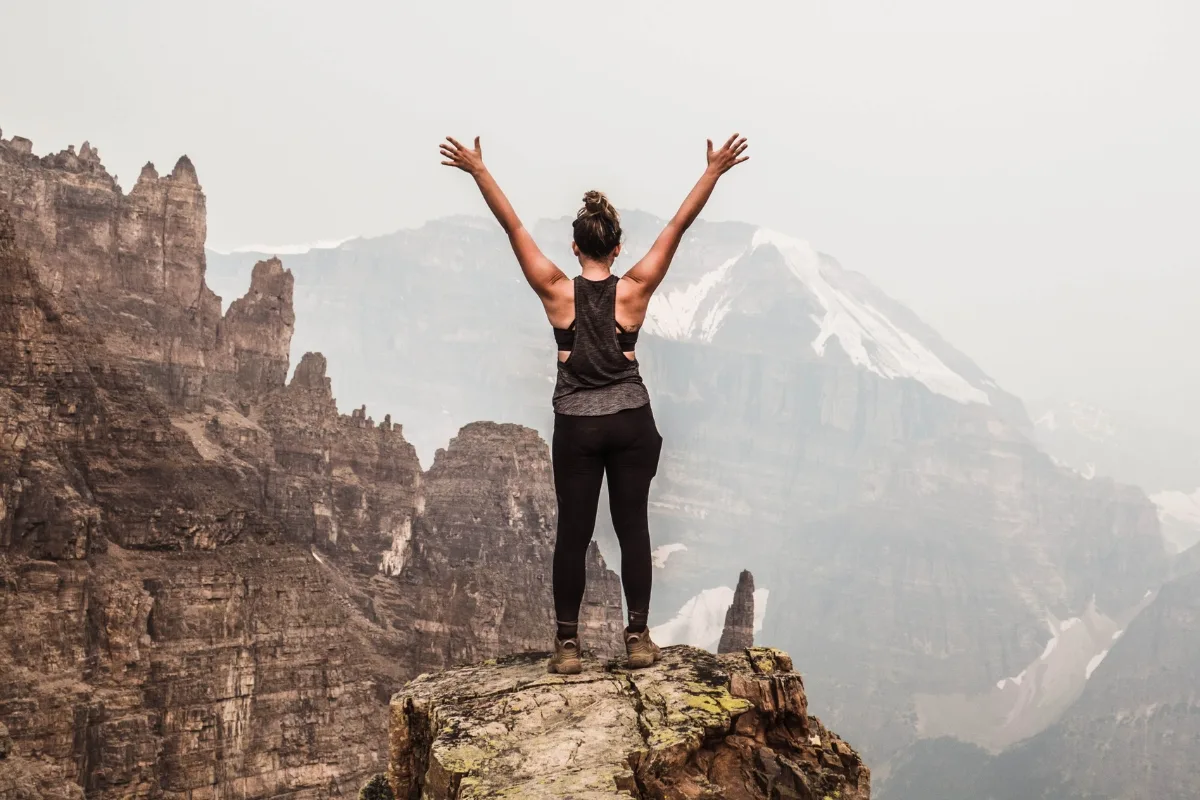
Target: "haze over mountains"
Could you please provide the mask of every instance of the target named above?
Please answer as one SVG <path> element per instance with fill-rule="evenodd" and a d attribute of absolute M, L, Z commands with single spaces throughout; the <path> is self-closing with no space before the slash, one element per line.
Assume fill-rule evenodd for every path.
<path fill-rule="evenodd" d="M 27 139 L 0 141 L 4 325 L 0 337 L 6 426 L 0 566 L 5 671 L 0 710 L 16 756 L 2 767 L 46 786 L 68 780 L 103 798 L 161 785 L 181 794 L 214 784 L 249 796 L 345 796 L 382 761 L 381 698 L 416 672 L 539 646 L 551 622 L 546 575 L 554 512 L 547 445 L 554 341 L 499 232 L 485 220 L 453 217 L 410 231 L 254 264 L 242 293 L 225 308 L 207 281 L 235 281 L 247 256 L 204 256 L 205 200 L 195 167 L 184 157 L 166 177 L 149 165 L 124 195 L 89 144 L 39 159 Z M 753 615 L 740 626 L 794 654 L 817 712 L 862 751 L 886 794 L 928 797 L 913 776 L 956 776 L 944 762 L 971 752 L 981 775 L 1014 762 L 1039 741 L 1026 790 L 1082 798 L 1105 780 L 1133 800 L 1150 768 L 1162 790 L 1192 786 L 1197 632 L 1191 606 L 1199 550 L 1169 555 L 1156 507 L 1141 489 L 1064 466 L 1040 449 L 1025 406 L 902 306 L 799 238 L 745 223 L 696 223 L 653 309 L 638 350 L 667 446 L 651 502 L 657 580 L 651 622 L 659 639 L 715 647 L 739 571 L 754 573 Z M 586 636 L 596 649 L 612 648 L 620 623 L 611 536 L 591 557 Z M 630 261 L 655 237 L 662 220 L 627 213 Z M 1097 741 L 1118 742 L 1127 764 L 1118 782 L 1094 756 Z M 565 219 L 539 222 L 538 238 L 565 264 Z M 341 414 L 334 396 L 368 392 L 387 401 Z M 409 436 L 435 448 L 423 467 Z"/>
<path fill-rule="evenodd" d="M 1200 542 L 1200 437 L 1177 429 L 1152 425 L 1077 401 L 1061 403 L 1043 401 L 1032 404 L 1037 440 L 1053 458 L 1088 478 L 1103 476 L 1140 486 L 1148 493 L 1157 506 L 1168 550 L 1173 553 L 1183 552 Z"/>
<path fill-rule="evenodd" d="M 659 635 L 714 647 L 732 590 L 730 564 L 751 569 L 756 579 L 757 640 L 789 648 L 803 665 L 814 703 L 865 751 L 886 791 L 889 766 L 917 742 L 950 737 L 996 753 L 1048 728 L 1084 695 L 1090 680 L 1121 645 L 1117 634 L 1152 603 L 1171 566 L 1156 507 L 1141 490 L 1082 472 L 1042 451 L 1038 427 L 1020 402 L 900 304 L 797 237 L 744 223 L 696 223 L 651 307 L 638 351 L 668 446 L 653 494 L 652 533 L 658 554 L 652 623 Z M 422 431 L 413 440 L 424 459 L 460 422 L 481 416 L 519 421 L 549 435 L 553 345 L 541 308 L 513 263 L 507 243 L 490 220 L 455 216 L 378 238 L 359 239 L 289 257 L 302 310 L 295 346 L 318 336 L 338 349 L 336 383 L 352 403 L 397 408 Z M 639 212 L 624 213 L 628 240 L 616 270 L 628 268 L 653 240 L 663 221 Z M 568 219 L 538 221 L 534 233 L 549 255 L 570 270 Z M 213 285 L 236 285 L 254 254 L 208 254 Z M 606 533 L 599 538 L 609 564 L 616 544 Z"/>

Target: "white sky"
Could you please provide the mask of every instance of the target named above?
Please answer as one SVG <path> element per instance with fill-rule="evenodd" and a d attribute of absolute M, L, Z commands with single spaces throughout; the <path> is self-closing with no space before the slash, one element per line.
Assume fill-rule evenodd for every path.
<path fill-rule="evenodd" d="M 903 300 L 1010 389 L 1028 397 L 1068 395 L 1200 431 L 1200 314 L 1200 85 L 1200 4 L 1191 1 L 1015 0 L 991 3 L 950 0 L 786 2 L 464 2 L 444 4 L 331 2 L 3 2 L 0 14 L 0 127 L 28 137 L 40 154 L 90 139 L 127 190 L 146 159 L 168 170 L 181 152 L 192 156 L 209 199 L 209 246 L 283 244 L 379 234 L 449 213 L 487 213 L 468 178 L 439 165 L 436 146 L 443 135 L 482 136 L 487 161 L 526 219 L 572 213 L 584 189 L 602 188 L 621 206 L 670 215 L 703 167 L 704 140 L 739 131 L 750 137 L 752 159 L 725 179 L 704 216 L 766 224 L 805 238 Z"/>

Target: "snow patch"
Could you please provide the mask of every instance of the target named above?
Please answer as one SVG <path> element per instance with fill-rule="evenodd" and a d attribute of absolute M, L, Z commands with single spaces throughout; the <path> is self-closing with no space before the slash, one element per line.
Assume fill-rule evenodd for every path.
<path fill-rule="evenodd" d="M 652 629 L 652 638 L 661 645 L 686 644 L 712 650 L 719 641 L 723 629 L 725 614 L 733 600 L 734 588 L 721 586 L 704 590 L 686 602 L 672 619 Z"/>
<path fill-rule="evenodd" d="M 324 558 L 315 551 L 315 549 L 311 549 L 310 551 L 315 560 L 319 563 L 325 566 L 329 566 L 328 565 Z"/>
<path fill-rule="evenodd" d="M 686 551 L 687 547 L 681 543 L 669 543 L 671 544 L 662 545 L 654 549 L 652 553 L 652 558 L 653 566 L 660 569 L 665 568 L 668 559 L 671 554 L 675 552 Z"/>
<path fill-rule="evenodd" d="M 1047 660 L 1056 648 L 1058 643 L 1058 636 L 1051 638 L 1047 643 L 1043 653 L 1040 657 L 1040 660 Z"/>
<path fill-rule="evenodd" d="M 697 334 L 703 341 L 710 341 L 728 308 L 728 303 L 724 304 L 724 311 L 714 315 L 715 308 L 710 310 L 700 325 L 696 325 L 696 315 L 708 294 L 724 280 L 739 257 L 735 257 L 728 260 L 693 283 L 681 289 L 653 295 L 647 310 L 644 328 L 652 333 L 670 339 L 685 339 Z"/>
<path fill-rule="evenodd" d="M 307 253 L 312 250 L 327 249 L 333 249 L 356 237 L 350 236 L 337 239 L 320 240 L 309 243 L 274 245 L 254 244 L 241 246 L 228 250 L 218 250 L 214 248 L 209 248 L 213 252 L 222 255 L 245 253 L 254 253 L 274 255 L 298 255 Z"/>
<path fill-rule="evenodd" d="M 1189 495 L 1181 491 L 1164 491 L 1150 496 L 1151 501 L 1158 507 L 1158 514 L 1161 521 L 1173 520 L 1187 524 L 1200 526 L 1200 488 Z"/>
<path fill-rule="evenodd" d="M 1085 679 L 1090 679 L 1095 670 L 1105 658 L 1110 651 L 1106 649 L 1092 658 L 1087 665 L 1085 672 Z"/>
<path fill-rule="evenodd" d="M 667 622 L 652 628 L 652 638 L 660 645 L 684 644 L 715 651 L 724 628 L 725 615 L 733 601 L 735 590 L 725 585 L 704 590 L 686 602 L 675 616 Z M 756 634 L 762 629 L 769 592 L 765 587 L 754 591 L 754 617 L 753 629 Z"/>
<path fill-rule="evenodd" d="M 1117 630 L 1112 636 L 1112 640 L 1115 641 L 1121 637 L 1124 631 L 1122 630 Z"/>
<path fill-rule="evenodd" d="M 830 282 L 822 269 L 819 255 L 808 243 L 771 230 L 759 228 L 754 235 L 751 249 L 766 245 L 774 246 L 782 255 L 791 272 L 811 291 L 823 309 L 823 314 L 812 316 L 820 331 L 811 346 L 818 355 L 824 355 L 829 340 L 835 337 L 852 362 L 886 378 L 909 378 L 919 381 L 932 391 L 962 403 L 990 404 L 989 396 L 951 369 L 914 337 L 896 326 L 878 310 L 841 291 Z"/>

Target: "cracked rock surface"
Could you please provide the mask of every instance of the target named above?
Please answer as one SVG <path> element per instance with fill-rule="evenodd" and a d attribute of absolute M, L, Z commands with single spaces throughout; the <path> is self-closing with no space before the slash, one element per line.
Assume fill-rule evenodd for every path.
<path fill-rule="evenodd" d="M 615 797 L 669 799 L 678 798 L 864 800 L 870 797 L 870 772 L 853 749 L 808 713 L 803 681 L 786 654 L 764 647 L 718 656 L 689 646 L 665 647 L 662 662 L 643 670 L 626 670 L 617 662 L 585 658 L 583 673 L 571 677 L 546 674 L 544 655 L 526 654 L 419 677 L 394 696 L 391 703 L 389 777 L 397 798 L 444 800 L 499 798 L 590 800 Z"/>

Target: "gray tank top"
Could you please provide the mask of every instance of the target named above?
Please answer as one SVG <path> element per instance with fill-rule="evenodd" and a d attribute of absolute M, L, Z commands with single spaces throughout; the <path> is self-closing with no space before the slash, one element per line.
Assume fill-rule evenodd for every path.
<path fill-rule="evenodd" d="M 555 336 L 561 350 L 570 349 L 570 355 L 565 362 L 558 362 L 558 374 L 553 396 L 553 408 L 556 413 L 573 416 L 600 416 L 647 405 L 651 400 L 640 375 L 638 362 L 625 356 L 619 343 L 615 314 L 618 277 L 611 275 L 603 281 L 594 281 L 578 276 L 573 279 L 575 319 L 571 330 L 555 329 Z M 621 333 L 620 337 L 628 342 L 636 335 Z"/>

